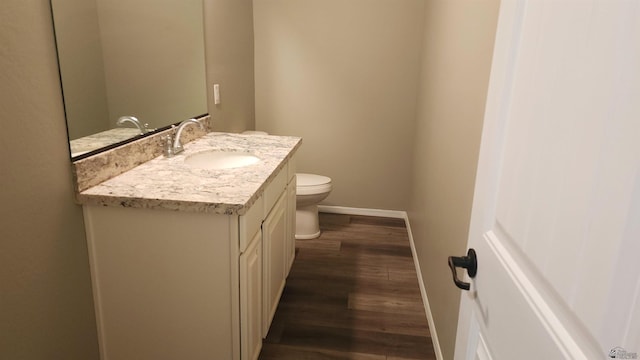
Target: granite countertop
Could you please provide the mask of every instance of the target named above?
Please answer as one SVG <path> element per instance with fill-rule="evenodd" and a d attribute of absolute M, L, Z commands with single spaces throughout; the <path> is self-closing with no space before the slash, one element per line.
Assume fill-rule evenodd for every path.
<path fill-rule="evenodd" d="M 243 215 L 262 193 L 267 185 L 301 143 L 301 138 L 295 137 L 264 135 L 249 135 L 212 132 L 184 146 L 185 151 L 171 158 L 160 156 L 117 176 L 79 193 L 78 200 L 80 204 L 202 212 L 230 215 Z M 220 170 L 196 169 L 184 163 L 185 157 L 205 150 L 219 150 L 249 152 L 262 160 L 258 163 L 244 167 Z"/>

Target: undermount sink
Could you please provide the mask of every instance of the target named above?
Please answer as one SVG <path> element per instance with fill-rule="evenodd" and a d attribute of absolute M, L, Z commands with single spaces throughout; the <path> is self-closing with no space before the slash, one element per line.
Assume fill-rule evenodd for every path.
<path fill-rule="evenodd" d="M 220 150 L 208 150 L 189 155 L 184 160 L 187 165 L 195 168 L 202 169 L 217 170 L 243 167 L 255 164 L 261 161 L 260 159 L 250 153 L 244 152 Z"/>

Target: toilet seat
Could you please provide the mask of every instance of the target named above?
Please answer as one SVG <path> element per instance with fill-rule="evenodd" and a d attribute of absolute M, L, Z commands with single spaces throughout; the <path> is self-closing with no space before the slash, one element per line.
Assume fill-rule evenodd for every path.
<path fill-rule="evenodd" d="M 263 131 L 262 131 L 246 130 L 248 131 L 243 131 L 242 134 L 249 135 L 268 135 L 268 133 Z"/>
<path fill-rule="evenodd" d="M 325 193 L 331 191 L 331 178 L 324 176 L 314 174 L 296 173 L 296 195 L 311 195 Z"/>

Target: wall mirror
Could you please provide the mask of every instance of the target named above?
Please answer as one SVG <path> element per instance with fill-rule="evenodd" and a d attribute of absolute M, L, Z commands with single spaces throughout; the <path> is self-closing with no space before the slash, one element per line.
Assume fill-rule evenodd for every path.
<path fill-rule="evenodd" d="M 207 113 L 203 15 L 203 0 L 51 0 L 58 56 L 72 160 L 79 159 L 111 146 L 138 138 L 186 119 Z"/>

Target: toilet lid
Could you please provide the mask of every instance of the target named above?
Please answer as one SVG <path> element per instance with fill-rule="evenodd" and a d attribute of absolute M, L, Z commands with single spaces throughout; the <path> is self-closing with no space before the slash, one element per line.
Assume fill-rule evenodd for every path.
<path fill-rule="evenodd" d="M 331 183 L 331 179 L 328 177 L 314 174 L 296 173 L 296 182 L 298 187 L 323 185 Z"/>
<path fill-rule="evenodd" d="M 310 174 L 296 173 L 296 195 L 315 195 L 319 194 L 331 192 L 331 179 L 325 176 Z"/>

